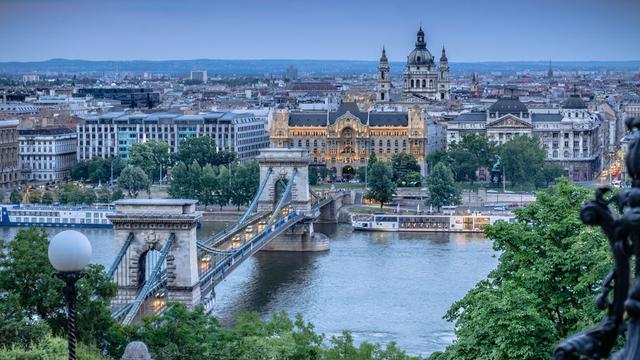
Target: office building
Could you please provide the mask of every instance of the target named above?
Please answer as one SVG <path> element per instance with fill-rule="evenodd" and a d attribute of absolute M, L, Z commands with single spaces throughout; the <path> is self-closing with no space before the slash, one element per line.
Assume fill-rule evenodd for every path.
<path fill-rule="evenodd" d="M 265 121 L 257 118 L 252 114 L 227 112 L 215 112 L 193 115 L 185 115 L 177 113 L 153 113 L 149 114 L 139 113 L 115 112 L 96 116 L 92 116 L 82 120 L 77 124 L 78 142 L 77 156 L 78 160 L 87 160 L 95 156 L 106 158 L 117 156 L 127 160 L 129 150 L 134 143 L 149 141 L 163 141 L 169 144 L 171 152 L 176 152 L 182 139 L 191 137 L 208 136 L 212 138 L 219 150 L 227 150 L 236 152 L 240 161 L 252 159 L 259 154 L 259 150 L 269 146 L 269 136 L 265 126 Z"/>
<path fill-rule="evenodd" d="M 16 187 L 19 181 L 19 164 L 17 128 L 19 124 L 18 120 L 13 119 L 11 120 L 0 120 L 0 187 L 3 189 L 8 189 Z"/>

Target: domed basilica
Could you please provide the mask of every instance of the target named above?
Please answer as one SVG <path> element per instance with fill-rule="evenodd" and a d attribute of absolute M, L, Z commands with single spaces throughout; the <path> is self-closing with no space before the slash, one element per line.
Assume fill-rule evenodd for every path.
<path fill-rule="evenodd" d="M 415 47 L 408 56 L 403 75 L 403 97 L 407 100 L 415 99 L 430 100 L 448 100 L 450 95 L 449 71 L 448 60 L 443 46 L 438 69 L 436 66 L 434 57 L 427 48 L 426 44 L 424 32 L 420 26 L 417 36 Z M 382 55 L 380 59 L 378 75 L 377 102 L 390 102 L 390 97 L 391 82 L 389 73 L 390 69 L 386 55 L 386 51 L 383 47 Z"/>

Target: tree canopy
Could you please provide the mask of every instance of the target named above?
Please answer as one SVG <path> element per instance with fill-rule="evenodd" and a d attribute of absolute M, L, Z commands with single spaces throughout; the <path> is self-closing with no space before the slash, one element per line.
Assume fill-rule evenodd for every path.
<path fill-rule="evenodd" d="M 365 196 L 367 199 L 371 199 L 379 202 L 381 207 L 386 203 L 392 200 L 396 190 L 396 185 L 393 179 L 393 171 L 391 166 L 388 162 L 377 161 L 372 164 L 368 176 L 368 190 Z"/>
<path fill-rule="evenodd" d="M 129 151 L 129 164 L 139 167 L 146 173 L 149 179 L 153 180 L 158 179 L 158 181 L 162 181 L 162 176 L 161 172 L 167 168 L 170 165 L 171 157 L 169 150 L 169 145 L 165 142 L 146 141 L 142 143 L 134 143 Z"/>
<path fill-rule="evenodd" d="M 416 177 L 416 172 L 419 178 L 421 169 L 418 163 L 416 158 L 411 154 L 405 152 L 401 152 L 395 155 L 394 155 L 391 161 L 393 169 L 393 180 L 400 185 L 408 185 L 420 180 Z"/>
<path fill-rule="evenodd" d="M 456 341 L 443 352 L 432 355 L 431 359 L 511 359 L 528 360 L 549 359 L 554 348 L 560 340 L 589 326 L 602 318 L 594 304 L 594 300 L 611 263 L 607 242 L 600 230 L 581 224 L 578 214 L 582 203 L 593 196 L 589 189 L 576 186 L 562 179 L 558 184 L 538 194 L 536 202 L 522 209 L 516 210 L 516 221 L 512 223 L 498 222 L 486 229 L 486 235 L 493 240 L 494 249 L 500 253 L 499 263 L 496 269 L 490 273 L 487 279 L 481 281 L 462 299 L 452 305 L 444 318 L 455 323 Z"/>
<path fill-rule="evenodd" d="M 452 171 L 447 166 L 445 163 L 441 162 L 436 164 L 427 179 L 428 198 L 426 199 L 425 203 L 439 209 L 443 206 L 453 205 L 457 205 L 461 203 L 461 193 L 454 180 Z"/>
<path fill-rule="evenodd" d="M 136 197 L 140 191 L 145 190 L 149 190 L 150 185 L 150 181 L 147 175 L 141 168 L 130 165 L 127 165 L 118 178 L 118 186 L 127 191 L 130 197 Z"/>
<path fill-rule="evenodd" d="M 543 179 L 540 176 L 545 164 L 545 152 L 541 146 L 538 138 L 534 137 L 520 136 L 516 136 L 511 139 L 500 146 L 500 153 L 502 165 L 503 166 L 507 181 L 511 181 L 514 184 L 532 188 Z"/>
<path fill-rule="evenodd" d="M 210 137 L 206 136 L 196 137 L 187 138 L 181 141 L 176 156 L 176 160 L 181 161 L 186 164 L 192 164 L 195 160 L 201 166 L 208 164 L 215 166 L 230 164 L 236 160 L 236 155 L 234 152 L 222 150 L 220 151 L 216 150 L 216 145 L 214 140 Z"/>

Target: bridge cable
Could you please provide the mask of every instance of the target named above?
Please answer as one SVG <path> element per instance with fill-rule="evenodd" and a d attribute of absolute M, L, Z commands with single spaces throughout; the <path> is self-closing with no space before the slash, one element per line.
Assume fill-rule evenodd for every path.
<path fill-rule="evenodd" d="M 295 177 L 297 173 L 297 169 L 294 168 L 293 173 L 282 196 L 279 201 L 276 208 L 269 218 L 267 222 L 267 226 L 270 226 L 276 218 L 281 210 L 286 201 L 287 197 L 290 195 L 293 185 Z"/>
<path fill-rule="evenodd" d="M 146 281 L 144 286 L 136 298 L 127 314 L 122 323 L 125 325 L 130 324 L 134 317 L 138 311 L 143 301 L 147 296 L 152 287 L 155 283 L 155 280 L 160 274 L 163 263 L 175 239 L 175 235 L 176 234 L 172 233 L 167 241 L 164 245 L 148 280 Z"/>
<path fill-rule="evenodd" d="M 112 277 L 119 266 L 122 260 L 133 240 L 134 236 L 133 232 L 130 232 L 125 242 L 122 246 L 118 254 L 107 272 L 107 274 L 110 278 Z"/>

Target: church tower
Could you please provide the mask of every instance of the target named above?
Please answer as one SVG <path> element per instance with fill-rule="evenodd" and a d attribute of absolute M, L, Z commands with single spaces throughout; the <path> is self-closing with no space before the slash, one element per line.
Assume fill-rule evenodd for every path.
<path fill-rule="evenodd" d="M 377 102 L 381 102 L 385 103 L 390 101 L 390 91 L 391 87 L 390 70 L 385 48 L 383 47 L 378 70 L 378 79 L 377 94 L 376 98 Z"/>
<path fill-rule="evenodd" d="M 450 96 L 449 70 L 448 59 L 446 53 L 445 48 L 443 45 L 440 59 L 439 76 L 438 83 L 439 87 L 438 91 L 440 100 L 449 100 Z"/>

